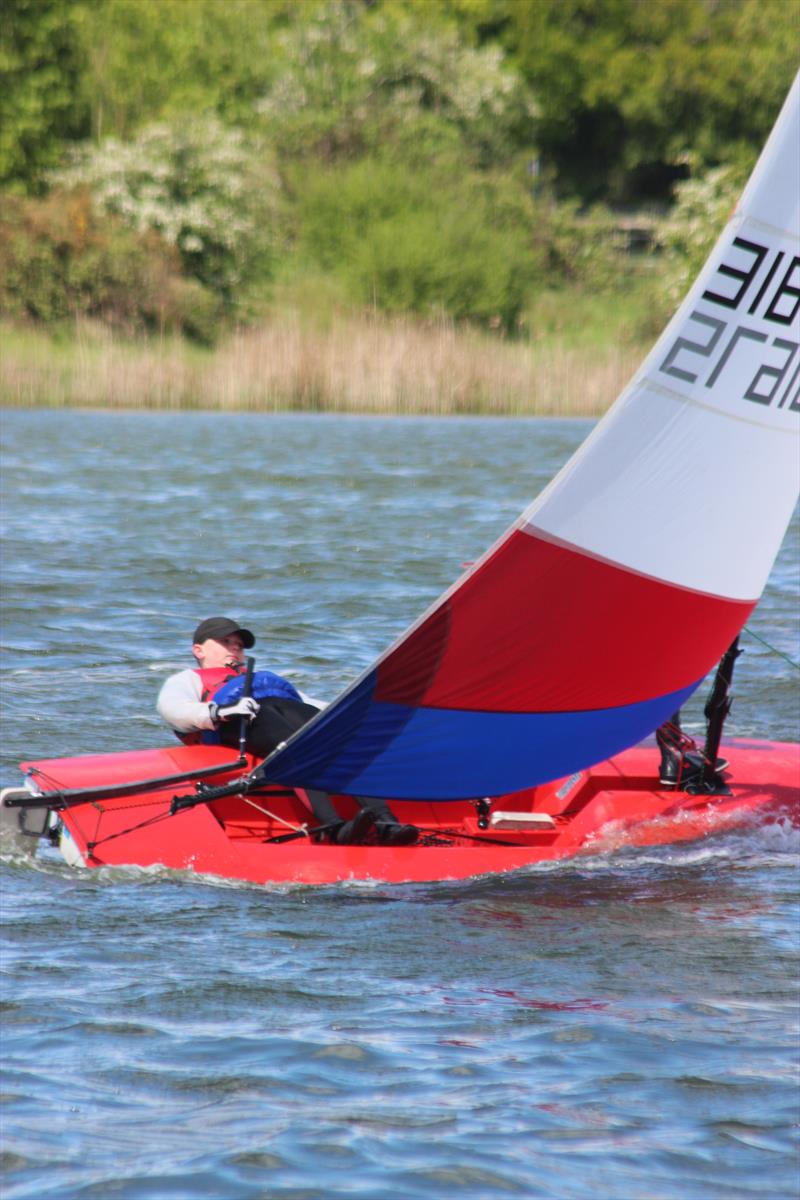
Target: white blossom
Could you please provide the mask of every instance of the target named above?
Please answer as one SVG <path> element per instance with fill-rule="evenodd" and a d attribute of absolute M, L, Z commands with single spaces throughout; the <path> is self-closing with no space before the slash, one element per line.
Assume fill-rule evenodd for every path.
<path fill-rule="evenodd" d="M 128 143 L 110 137 L 96 146 L 83 146 L 74 153 L 71 164 L 54 175 L 55 182 L 68 186 L 89 185 L 97 203 L 108 212 L 116 214 L 140 232 L 155 231 L 184 256 L 187 269 L 216 291 L 230 292 L 242 282 L 255 245 L 267 245 L 274 239 L 280 187 L 278 176 L 267 154 L 249 146 L 242 131 L 224 126 L 215 116 L 207 115 L 172 123 L 159 123 L 148 126 Z"/>

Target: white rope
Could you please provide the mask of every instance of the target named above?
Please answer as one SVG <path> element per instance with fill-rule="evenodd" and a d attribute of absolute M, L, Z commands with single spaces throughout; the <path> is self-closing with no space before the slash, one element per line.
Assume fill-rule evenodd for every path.
<path fill-rule="evenodd" d="M 294 832 L 309 837 L 308 824 L 304 823 L 299 826 L 293 824 L 289 821 L 259 805 L 247 796 L 241 796 L 243 800 L 263 814 L 285 826 Z"/>

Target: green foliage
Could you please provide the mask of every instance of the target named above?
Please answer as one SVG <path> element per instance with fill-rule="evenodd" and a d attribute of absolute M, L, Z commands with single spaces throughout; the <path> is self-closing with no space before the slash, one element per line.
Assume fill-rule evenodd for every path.
<path fill-rule="evenodd" d="M 256 107 L 284 157 L 315 157 L 330 161 L 346 159 L 379 149 L 385 154 L 394 145 L 407 148 L 422 141 L 431 159 L 441 146 L 457 148 L 462 162 L 486 167 L 502 160 L 531 137 L 533 106 L 520 77 L 506 67 L 502 50 L 497 46 L 474 49 L 463 43 L 455 29 L 432 20 L 413 20 L 398 3 L 367 7 L 352 0 L 329 0 L 297 9 L 291 25 L 276 38 L 279 56 L 271 85 Z"/>
<path fill-rule="evenodd" d="M 241 131 L 224 127 L 217 117 L 205 116 L 145 127 L 132 142 L 123 143 L 109 137 L 97 147 L 88 145 L 74 154 L 72 166 L 55 175 L 61 185 L 89 187 L 101 209 L 119 216 L 133 229 L 154 231 L 178 252 L 184 271 L 231 305 L 253 276 L 269 274 L 278 238 L 280 183 L 267 152 L 250 145 Z"/>
<path fill-rule="evenodd" d="M 748 173 L 734 167 L 721 167 L 686 181 L 676 188 L 676 203 L 669 216 L 660 228 L 659 241 L 664 254 L 665 268 L 662 279 L 662 290 L 665 308 L 671 311 L 678 305 L 703 266 L 717 238 L 737 203 Z"/>
<path fill-rule="evenodd" d="M 246 126 L 254 121 L 253 105 L 269 84 L 275 54 L 273 31 L 294 7 L 290 0 L 74 0 L 84 14 L 85 44 L 89 63 L 87 93 L 91 103 L 93 136 L 128 139 L 143 125 L 190 113 L 214 111 L 228 122 Z"/>
<path fill-rule="evenodd" d="M 220 315 L 218 302 L 199 283 L 182 279 L 175 254 L 153 234 L 140 235 L 130 231 L 120 219 L 96 214 L 87 191 L 55 191 L 42 201 L 6 196 L 0 225 L 0 314 L 51 323 L 81 316 L 95 318 L 129 333 L 144 331 L 176 331 L 205 343 L 214 340 Z"/>
<path fill-rule="evenodd" d="M 505 0 L 507 20 L 502 36 L 541 105 L 536 135 L 547 163 L 554 169 L 560 190 L 620 200 L 652 196 L 666 199 L 672 182 L 681 175 L 680 161 L 691 150 L 703 165 L 716 165 L 749 156 L 764 141 L 796 70 L 800 9 L 786 0 L 606 0 Z"/>
<path fill-rule="evenodd" d="M 620 249 L 618 221 L 598 200 L 634 207 L 653 198 L 665 206 L 690 163 L 698 178 L 682 188 L 661 249 L 671 300 L 694 272 L 729 188 L 722 164 L 739 176 L 764 140 L 794 73 L 800 7 L 784 0 L 302 0 L 3 0 L 0 28 L 0 188 L 31 194 L 46 185 L 91 190 L 86 244 L 58 226 L 56 209 L 10 208 L 2 229 L 5 305 L 47 319 L 91 309 L 134 327 L 167 323 L 208 338 L 221 310 L 245 320 L 267 302 L 274 280 L 290 294 L 293 281 L 325 278 L 324 296 L 393 311 L 439 313 L 507 331 L 518 330 L 543 292 L 612 291 L 631 263 Z M 120 298 L 127 281 L 146 298 Z M 38 249 L 32 230 L 44 230 Z"/>
<path fill-rule="evenodd" d="M 341 279 L 352 301 L 390 311 L 406 311 L 429 315 L 443 312 L 451 316 L 513 331 L 536 276 L 537 259 L 530 235 L 534 214 L 531 199 L 510 180 L 472 173 L 457 176 L 432 170 L 410 174 L 387 159 L 366 159 L 296 176 L 298 214 L 297 259 Z"/>
<path fill-rule="evenodd" d="M 585 211 L 576 199 L 556 203 L 551 197 L 548 203 L 543 197 L 532 234 L 545 263 L 545 277 L 552 286 L 582 286 L 595 291 L 609 291 L 620 285 L 624 276 L 631 273 L 633 265 L 620 244 L 617 220 L 609 210 L 599 205 Z"/>
<path fill-rule="evenodd" d="M 525 314 L 525 320 L 531 340 L 540 345 L 557 345 L 566 349 L 593 349 L 601 351 L 609 347 L 640 346 L 643 355 L 664 326 L 662 313 L 656 322 L 648 321 L 645 329 L 643 314 L 649 314 L 653 306 L 652 283 L 644 274 L 633 273 L 626 279 L 624 288 L 599 292 L 591 287 L 567 284 L 554 288 L 547 288 L 536 294 Z"/>
<path fill-rule="evenodd" d="M 88 134 L 88 109 L 81 97 L 81 82 L 85 65 L 80 35 L 80 14 L 61 0 L 3 0 L 0 16 L 0 189 L 33 190 L 39 185 L 43 171 L 57 161 L 64 140 Z"/>

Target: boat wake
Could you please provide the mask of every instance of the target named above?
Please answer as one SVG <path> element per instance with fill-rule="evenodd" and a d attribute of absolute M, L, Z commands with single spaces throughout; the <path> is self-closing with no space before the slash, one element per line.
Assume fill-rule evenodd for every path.
<path fill-rule="evenodd" d="M 746 844 L 751 844 L 755 835 L 760 841 L 774 837 L 781 843 L 792 842 L 800 849 L 800 827 L 793 812 L 761 812 L 743 809 L 710 810 L 700 814 L 693 810 L 679 811 L 653 817 L 637 824 L 632 830 L 630 822 L 618 820 L 608 822 L 590 836 L 581 852 L 581 856 L 607 855 L 630 848 L 635 843 L 640 849 L 653 848 L 659 843 L 665 843 L 665 849 L 673 858 L 682 840 L 690 840 L 695 844 L 686 850 L 687 855 L 706 853 L 707 839 L 712 839 L 714 845 L 726 833 L 732 836 L 737 832 Z M 697 838 L 702 839 L 701 847 L 697 846 Z"/>
<path fill-rule="evenodd" d="M 548 878 L 572 879 L 648 871 L 692 871 L 709 866 L 737 872 L 771 869 L 797 870 L 800 865 L 800 829 L 789 818 L 772 819 L 733 829 L 711 830 L 702 843 L 630 846 L 613 823 L 601 830 L 591 853 L 575 857 L 532 863 L 513 872 L 420 883 L 388 883 L 373 879 L 352 879 L 312 887 L 315 892 L 357 893 L 397 899 L 470 890 L 485 883 L 496 887 Z M 147 885 L 166 883 L 238 891 L 263 891 L 278 895 L 310 890 L 305 882 L 268 882 L 264 884 L 157 865 L 102 866 L 91 870 L 92 885 L 106 886 L 124 883 Z M 19 840 L 0 830 L 0 868 L 25 869 L 73 881 L 89 874 L 85 869 L 68 866 L 57 849 L 41 841 L 35 854 L 20 848 Z"/>

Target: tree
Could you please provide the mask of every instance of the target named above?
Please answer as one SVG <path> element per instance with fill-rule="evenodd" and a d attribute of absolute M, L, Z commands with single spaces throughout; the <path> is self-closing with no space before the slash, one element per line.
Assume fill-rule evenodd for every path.
<path fill-rule="evenodd" d="M 276 61 L 272 82 L 257 106 L 268 135 L 285 157 L 320 158 L 328 162 L 355 159 L 366 153 L 397 151 L 400 158 L 415 160 L 422 155 L 455 154 L 465 164 L 484 168 L 508 162 L 523 144 L 531 145 L 533 109 L 526 89 L 498 45 L 472 48 L 461 39 L 456 28 L 437 18 L 415 21 L 403 5 L 386 3 L 368 7 L 353 0 L 329 0 L 299 9 L 284 31 L 276 36 Z"/>
<path fill-rule="evenodd" d="M 292 9 L 291 0 L 101 0 L 74 0 L 83 11 L 93 136 L 129 138 L 143 125 L 189 113 L 214 112 L 229 123 L 247 126 L 254 121 L 254 103 L 270 84 L 275 54 L 274 35 Z"/>
<path fill-rule="evenodd" d="M 85 62 L 81 28 L 81 10 L 75 8 L 66 0 L 3 0 L 0 28 L 0 187 L 17 191 L 34 191 L 41 186 L 43 173 L 59 159 L 64 141 L 86 136 L 89 131 L 89 112 L 81 88 Z"/>
<path fill-rule="evenodd" d="M 768 133 L 796 70 L 796 51 L 800 11 L 796 5 L 780 0 L 506 0 L 505 42 L 533 90 L 540 109 L 536 138 L 561 190 L 623 202 L 650 197 L 668 200 L 673 182 L 686 174 L 682 163 L 691 151 L 701 167 L 752 158 Z"/>

